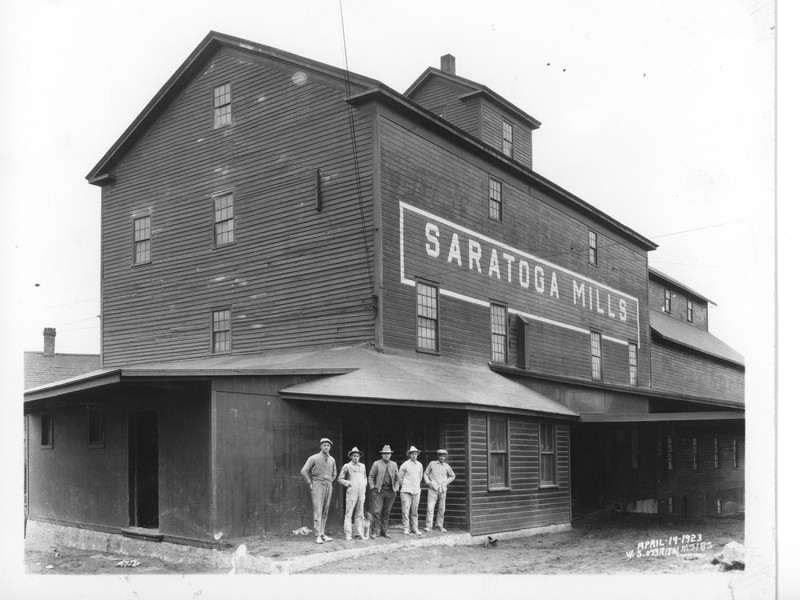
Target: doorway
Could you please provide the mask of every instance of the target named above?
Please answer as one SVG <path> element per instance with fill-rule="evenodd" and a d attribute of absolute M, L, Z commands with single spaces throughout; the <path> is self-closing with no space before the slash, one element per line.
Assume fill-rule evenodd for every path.
<path fill-rule="evenodd" d="M 158 477 L 158 411 L 143 412 L 129 413 L 129 518 L 131 527 L 154 529 L 159 528 Z"/>

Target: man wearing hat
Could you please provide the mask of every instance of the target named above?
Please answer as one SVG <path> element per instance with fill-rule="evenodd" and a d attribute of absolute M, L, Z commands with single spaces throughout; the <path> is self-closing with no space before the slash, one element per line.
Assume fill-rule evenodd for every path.
<path fill-rule="evenodd" d="M 405 535 L 415 534 L 421 535 L 418 526 L 418 507 L 421 494 L 421 483 L 423 476 L 423 467 L 417 460 L 420 451 L 412 445 L 407 452 L 408 459 L 400 468 L 398 472 L 398 479 L 400 483 L 400 489 L 402 512 L 402 521 Z"/>
<path fill-rule="evenodd" d="M 391 460 L 392 451 L 389 445 L 385 445 L 380 452 L 381 458 L 372 465 L 368 479 L 368 484 L 370 488 L 370 496 L 372 519 L 370 537 L 375 540 L 379 531 L 381 536 L 390 538 L 388 531 L 389 515 L 396 496 L 399 484 L 397 478 L 398 468 L 396 463 Z"/>
<path fill-rule="evenodd" d="M 364 539 L 362 534 L 363 530 L 364 513 L 363 512 L 367 479 L 364 465 L 359 462 L 361 454 L 359 448 L 355 447 L 347 454 L 351 461 L 343 466 L 338 478 L 339 483 L 346 488 L 346 506 L 344 522 L 345 540 L 352 540 L 352 520 L 355 515 L 356 534 L 355 539 Z"/>
<path fill-rule="evenodd" d="M 436 512 L 436 527 L 442 532 L 447 532 L 443 525 L 446 495 L 447 489 L 450 484 L 456 478 L 450 466 L 446 463 L 447 451 L 443 449 L 437 450 L 438 460 L 429 463 L 424 473 L 424 479 L 428 487 L 427 510 L 425 531 L 428 532 L 433 528 L 433 523 L 434 511 L 438 501 L 438 509 Z"/>
<path fill-rule="evenodd" d="M 321 544 L 325 541 L 332 541 L 332 538 L 325 534 L 327 516 L 332 494 L 332 483 L 336 477 L 337 471 L 335 460 L 329 453 L 333 443 L 327 438 L 321 438 L 320 443 L 320 452 L 309 457 L 301 470 L 301 475 L 309 486 L 311 492 L 316 543 Z"/>

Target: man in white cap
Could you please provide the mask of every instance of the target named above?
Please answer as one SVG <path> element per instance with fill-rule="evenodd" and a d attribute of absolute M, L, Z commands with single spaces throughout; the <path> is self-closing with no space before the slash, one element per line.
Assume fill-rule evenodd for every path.
<path fill-rule="evenodd" d="M 417 460 L 420 451 L 412 445 L 407 452 L 408 459 L 399 469 L 397 478 L 400 483 L 400 489 L 402 512 L 402 521 L 405 535 L 415 534 L 421 535 L 418 526 L 418 509 L 421 493 L 421 483 L 423 475 L 423 467 Z"/>
<path fill-rule="evenodd" d="M 429 463 L 424 473 L 424 479 L 428 487 L 427 510 L 425 531 L 429 532 L 433 527 L 434 511 L 438 502 L 438 510 L 436 510 L 436 527 L 442 532 L 447 532 L 443 525 L 447 487 L 456 478 L 450 466 L 446 463 L 447 451 L 443 449 L 437 450 L 438 460 Z"/>
<path fill-rule="evenodd" d="M 362 534 L 363 530 L 364 513 L 363 512 L 367 480 L 365 466 L 360 461 L 361 451 L 355 446 L 348 454 L 351 460 L 343 466 L 338 478 L 339 483 L 346 488 L 346 505 L 344 521 L 345 540 L 352 540 L 352 523 L 354 516 L 356 529 L 355 539 L 364 539 Z"/>
<path fill-rule="evenodd" d="M 309 486 L 311 492 L 316 543 L 321 544 L 325 541 L 332 541 L 332 538 L 325 534 L 325 530 L 328 511 L 332 495 L 332 482 L 336 479 L 337 471 L 335 460 L 329 453 L 333 443 L 327 438 L 321 438 L 320 443 L 320 452 L 309 457 L 301 470 L 301 475 Z"/>
<path fill-rule="evenodd" d="M 370 501 L 372 513 L 372 519 L 370 537 L 375 540 L 379 531 L 382 537 L 390 538 L 388 531 L 389 516 L 398 491 L 398 482 L 397 478 L 398 468 L 396 463 L 391 460 L 392 451 L 389 445 L 385 445 L 380 452 L 381 458 L 373 463 L 368 478 L 368 483 L 370 490 Z"/>

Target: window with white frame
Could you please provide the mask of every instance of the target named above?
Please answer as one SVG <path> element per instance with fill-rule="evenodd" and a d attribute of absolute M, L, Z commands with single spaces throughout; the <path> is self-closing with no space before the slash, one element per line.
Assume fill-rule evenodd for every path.
<path fill-rule="evenodd" d="M 597 233 L 589 229 L 588 236 L 588 263 L 597 267 L 598 261 L 597 234 Z"/>
<path fill-rule="evenodd" d="M 602 380 L 602 335 L 598 332 L 593 331 L 590 333 L 591 355 L 591 369 L 592 379 L 597 380 Z"/>
<path fill-rule="evenodd" d="M 693 305 L 693 301 L 689 299 L 688 301 L 687 299 L 687 321 L 689 322 L 693 322 L 693 312 L 694 314 Z"/>
<path fill-rule="evenodd" d="M 663 310 L 667 313 L 671 313 L 672 303 L 672 292 L 668 289 L 664 289 L 664 301 Z"/>
<path fill-rule="evenodd" d="M 636 343 L 630 341 L 628 344 L 629 372 L 629 384 L 633 386 L 638 385 L 638 349 Z"/>
<path fill-rule="evenodd" d="M 215 87 L 213 91 L 213 100 L 214 108 L 213 112 L 215 129 L 232 123 L 231 96 L 231 87 L 229 82 L 220 86 Z"/>
<path fill-rule="evenodd" d="M 507 313 L 507 307 L 502 305 L 492 303 L 490 306 L 491 324 L 491 358 L 492 362 L 507 363 L 508 334 L 507 329 L 508 322 Z"/>
<path fill-rule="evenodd" d="M 133 264 L 142 264 L 150 262 L 151 258 L 151 215 L 147 215 L 133 219 L 133 235 L 134 239 L 133 256 Z"/>
<path fill-rule="evenodd" d="M 489 489 L 506 489 L 510 487 L 509 482 L 509 455 L 508 432 L 508 420 L 504 418 L 498 418 L 488 417 L 488 485 Z"/>
<path fill-rule="evenodd" d="M 230 309 L 212 310 L 212 353 L 218 353 L 229 352 L 232 346 L 231 315 Z"/>
<path fill-rule="evenodd" d="M 234 218 L 233 195 L 229 193 L 220 196 L 214 197 L 214 240 L 215 248 L 234 242 Z"/>
<path fill-rule="evenodd" d="M 556 485 L 556 458 L 555 427 L 553 423 L 547 423 L 541 422 L 539 425 L 540 450 L 539 454 L 540 464 L 540 486 Z"/>
<path fill-rule="evenodd" d="M 489 178 L 489 215 L 491 219 L 502 221 L 502 183 L 494 178 Z"/>
<path fill-rule="evenodd" d="M 424 282 L 417 281 L 417 349 L 422 351 L 431 352 L 438 352 L 439 348 L 439 330 L 438 287 Z"/>

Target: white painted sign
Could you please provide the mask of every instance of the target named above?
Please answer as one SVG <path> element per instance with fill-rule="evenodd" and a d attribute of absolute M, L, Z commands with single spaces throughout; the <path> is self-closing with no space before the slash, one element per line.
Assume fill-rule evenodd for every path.
<path fill-rule="evenodd" d="M 488 307 L 490 298 L 507 303 L 510 313 L 588 334 L 592 329 L 601 332 L 606 340 L 626 344 L 631 340 L 639 344 L 639 302 L 636 297 L 559 266 L 553 263 L 400 201 L 400 266 L 402 283 L 416 286 L 415 276 L 434 279 L 440 283 L 440 294 Z M 407 272 L 407 265 L 421 265 L 421 272 Z"/>

